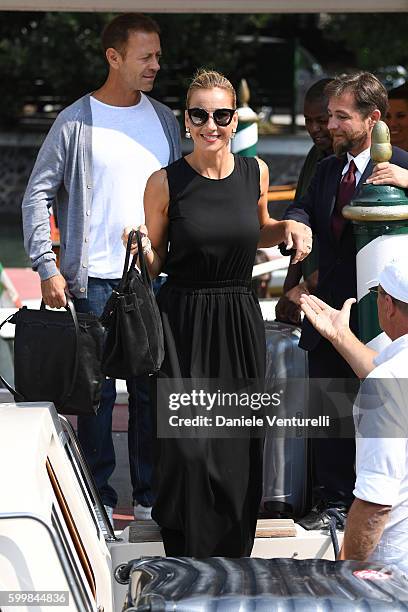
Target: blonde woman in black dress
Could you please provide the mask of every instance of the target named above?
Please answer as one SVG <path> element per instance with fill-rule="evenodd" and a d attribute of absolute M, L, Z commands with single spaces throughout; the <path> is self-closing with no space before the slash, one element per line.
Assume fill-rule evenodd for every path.
<path fill-rule="evenodd" d="M 235 379 L 264 379 L 265 345 L 264 324 L 257 299 L 251 290 L 251 275 L 257 247 L 268 247 L 283 242 L 296 248 L 295 262 L 309 254 L 312 240 L 309 228 L 293 221 L 278 222 L 269 218 L 266 204 L 269 180 L 267 165 L 259 159 L 234 156 L 230 151 L 230 141 L 237 128 L 236 95 L 231 83 L 220 73 L 202 70 L 196 75 L 188 91 L 185 118 L 186 129 L 194 144 L 194 152 L 150 176 L 145 193 L 146 226 L 140 229 L 149 236 L 143 241 L 152 278 L 163 271 L 169 276 L 158 296 L 165 337 L 165 357 L 160 377 L 228 380 Z M 202 557 L 217 556 L 238 557 L 251 555 L 261 494 L 262 450 L 261 439 L 249 436 L 242 438 L 157 439 L 155 474 L 156 501 L 152 515 L 160 526 L 167 555 Z M 130 228 L 126 228 L 123 237 L 126 242 Z"/>

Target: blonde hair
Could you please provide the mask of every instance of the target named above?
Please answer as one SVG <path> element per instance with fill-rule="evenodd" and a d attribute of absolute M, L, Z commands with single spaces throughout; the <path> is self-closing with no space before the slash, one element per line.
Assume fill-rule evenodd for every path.
<path fill-rule="evenodd" d="M 189 102 L 193 91 L 200 89 L 210 89 L 218 87 L 227 91 L 232 95 L 233 108 L 236 108 L 236 92 L 230 81 L 222 74 L 216 71 L 200 68 L 195 74 L 187 92 L 186 103 L 187 109 L 189 106 Z"/>

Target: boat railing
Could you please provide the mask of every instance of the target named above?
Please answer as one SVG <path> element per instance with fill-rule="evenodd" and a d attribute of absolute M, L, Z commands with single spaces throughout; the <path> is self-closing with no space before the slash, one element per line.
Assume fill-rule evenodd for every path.
<path fill-rule="evenodd" d="M 53 545 L 60 563 L 66 580 L 78 611 L 85 612 L 94 612 L 93 608 L 86 595 L 79 587 L 75 574 L 73 571 L 69 558 L 65 549 L 55 530 L 43 519 L 35 514 L 20 512 L 14 512 L 10 513 L 0 513 L 0 521 L 10 520 L 28 520 L 38 522 L 47 532 Z"/>
<path fill-rule="evenodd" d="M 286 257 L 278 258 L 274 258 L 269 261 L 261 263 L 254 265 L 252 273 L 252 278 L 256 278 L 265 274 L 287 269 L 288 265 L 288 260 Z"/>
<path fill-rule="evenodd" d="M 96 506 L 99 515 L 102 519 L 104 526 L 104 533 L 105 541 L 110 542 L 119 541 L 115 534 L 113 528 L 99 494 L 94 480 L 84 456 L 76 434 L 72 425 L 68 419 L 62 415 L 58 415 L 61 426 L 67 438 L 66 443 L 68 443 L 70 449 L 79 467 L 83 479 L 92 503 Z"/>

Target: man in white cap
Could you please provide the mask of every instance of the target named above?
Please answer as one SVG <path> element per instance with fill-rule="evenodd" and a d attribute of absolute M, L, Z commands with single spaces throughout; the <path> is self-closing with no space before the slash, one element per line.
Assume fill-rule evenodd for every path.
<path fill-rule="evenodd" d="M 355 499 L 348 514 L 343 545 L 338 559 L 352 559 L 397 565 L 408 574 L 408 391 L 408 341 L 408 265 L 404 260 L 390 262 L 379 275 L 378 285 L 369 289 L 377 294 L 378 319 L 381 327 L 393 342 L 379 353 L 362 344 L 351 331 L 349 325 L 350 309 L 355 299 L 347 299 L 341 310 L 335 310 L 321 300 L 311 295 L 303 295 L 301 299 L 302 310 L 321 335 L 328 339 L 363 381 L 354 409 L 356 432 L 356 480 L 354 492 Z"/>

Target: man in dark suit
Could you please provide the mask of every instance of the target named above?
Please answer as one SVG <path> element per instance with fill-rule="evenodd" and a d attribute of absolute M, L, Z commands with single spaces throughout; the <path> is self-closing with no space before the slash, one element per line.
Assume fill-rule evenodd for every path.
<path fill-rule="evenodd" d="M 331 135 L 328 129 L 327 97 L 325 93 L 325 88 L 332 78 L 324 78 L 313 84 L 306 92 L 304 102 L 304 114 L 306 130 L 313 141 L 313 145 L 307 155 L 300 173 L 294 200 L 298 200 L 305 194 L 316 171 L 317 166 L 323 158 L 330 156 L 333 152 Z M 306 260 L 289 266 L 283 288 L 283 294 L 280 298 L 275 308 L 276 318 L 279 321 L 292 323 L 299 325 L 301 320 L 300 297 L 302 293 L 313 291 L 315 287 L 315 278 L 317 278 L 317 265 L 318 255 L 316 245 Z"/>
<path fill-rule="evenodd" d="M 371 175 L 373 167 L 370 157 L 371 133 L 376 122 L 386 115 L 387 107 L 387 92 L 375 76 L 369 73 L 362 72 L 338 77 L 326 86 L 329 118 L 328 128 L 332 136 L 334 155 L 322 160 L 305 195 L 287 209 L 285 218 L 299 221 L 311 227 L 318 243 L 319 255 L 319 274 L 317 287 L 314 293 L 334 308 L 340 309 L 347 298 L 357 295 L 356 268 L 356 245 L 351 222 L 345 220 L 341 213 L 343 207 L 357 195 L 362 184 Z M 353 500 L 352 492 L 354 487 L 354 439 L 350 438 L 312 439 L 312 468 L 315 505 L 310 513 L 299 522 L 307 529 L 320 528 L 328 524 L 329 518 L 325 511 L 333 506 L 345 514 Z M 299 346 L 308 352 L 310 378 L 335 378 L 345 381 L 355 376 L 350 367 L 308 321 L 304 319 Z M 392 163 L 408 169 L 408 154 L 393 146 Z M 357 309 L 354 305 L 351 314 L 350 326 L 353 332 L 358 335 Z"/>

